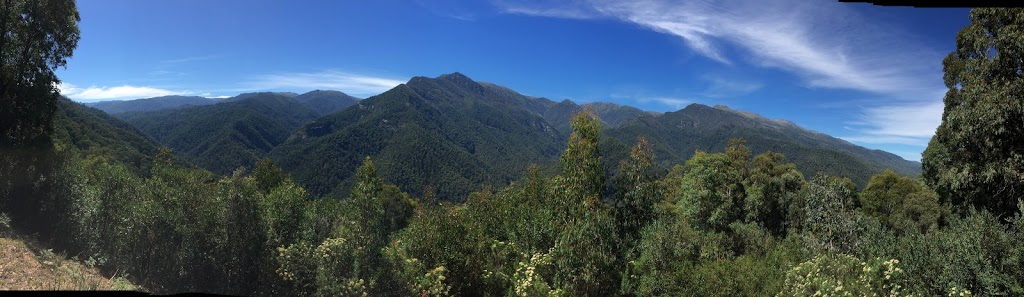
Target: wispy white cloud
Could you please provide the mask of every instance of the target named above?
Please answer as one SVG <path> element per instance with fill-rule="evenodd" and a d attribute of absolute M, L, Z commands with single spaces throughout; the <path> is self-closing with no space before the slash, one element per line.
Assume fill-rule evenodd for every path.
<path fill-rule="evenodd" d="M 108 100 L 123 100 L 175 95 L 184 95 L 190 92 L 178 91 L 146 86 L 133 86 L 127 85 L 111 87 L 103 87 L 93 86 L 81 88 L 69 83 L 63 83 L 58 85 L 61 94 L 69 98 L 81 101 Z"/>
<path fill-rule="evenodd" d="M 595 17 L 588 12 L 568 9 L 546 8 L 511 7 L 504 10 L 508 13 L 539 16 L 575 19 L 590 19 Z"/>
<path fill-rule="evenodd" d="M 422 9 L 437 15 L 453 19 L 464 21 L 475 21 L 481 12 L 487 9 L 481 9 L 475 6 L 486 5 L 486 3 L 478 3 L 474 1 L 450 0 L 415 0 L 413 2 Z"/>
<path fill-rule="evenodd" d="M 501 9 L 505 13 L 528 15 L 546 17 L 564 18 L 573 19 L 591 19 L 604 17 L 600 12 L 593 9 L 594 7 L 585 1 L 570 0 L 566 1 L 547 1 L 543 0 L 539 1 L 531 0 L 494 0 L 493 3 Z"/>
<path fill-rule="evenodd" d="M 161 61 L 161 63 L 168 64 L 175 64 L 191 62 L 202 61 L 214 59 L 220 57 L 219 55 L 206 55 L 204 56 L 194 56 L 178 58 L 170 59 Z"/>
<path fill-rule="evenodd" d="M 921 162 L 922 158 L 922 150 L 916 150 L 894 149 L 890 148 L 885 150 L 896 155 L 908 160 Z"/>
<path fill-rule="evenodd" d="M 744 54 L 744 58 L 760 66 L 788 70 L 803 77 L 808 86 L 850 89 L 882 93 L 909 92 L 935 87 L 928 79 L 940 77 L 931 64 L 918 62 L 925 56 L 937 54 L 908 42 L 901 44 L 898 32 L 877 26 L 848 10 L 842 4 L 788 0 L 744 1 L 731 0 L 717 1 L 689 1 L 655 0 L 619 1 L 590 0 L 569 2 L 553 1 L 500 1 L 495 3 L 507 12 L 539 16 L 585 18 L 611 18 L 633 23 L 661 32 L 679 37 L 694 51 L 711 59 L 729 64 L 736 59 L 728 54 Z M 727 44 L 743 51 L 735 53 L 727 51 Z"/>
<path fill-rule="evenodd" d="M 405 82 L 397 79 L 365 75 L 329 70 L 320 72 L 304 73 L 287 73 L 260 75 L 256 76 L 246 84 L 256 89 L 280 89 L 291 88 L 307 90 L 318 89 L 328 89 L 337 90 L 354 95 L 372 96 L 383 92 Z"/>
<path fill-rule="evenodd" d="M 711 75 L 703 77 L 709 84 L 705 90 L 699 94 L 703 96 L 713 98 L 723 98 L 740 96 L 749 94 L 762 88 L 763 84 L 759 82 L 732 78 L 733 79 L 716 76 L 709 76 Z"/>
<path fill-rule="evenodd" d="M 672 106 L 672 107 L 677 109 L 681 109 L 688 105 L 692 103 L 692 101 L 683 99 L 676 98 L 660 97 L 651 98 L 653 101 Z"/>
<path fill-rule="evenodd" d="M 198 96 L 215 99 L 223 99 L 232 97 L 233 96 L 227 95 L 213 95 L 212 93 L 208 92 L 203 92 L 205 93 L 200 93 Z"/>
<path fill-rule="evenodd" d="M 628 99 L 636 101 L 640 103 L 645 103 L 652 102 L 668 106 L 673 109 L 681 109 L 694 102 L 694 101 L 686 99 L 669 97 L 632 97 Z"/>
<path fill-rule="evenodd" d="M 618 89 L 605 96 L 619 100 L 635 102 L 641 104 L 659 104 L 668 108 L 662 108 L 650 107 L 657 110 L 666 111 L 673 111 L 681 109 L 692 103 L 696 103 L 698 101 L 691 98 L 686 98 L 675 96 L 671 94 L 653 94 L 648 92 L 642 88 L 633 86 L 620 86 Z M 600 96 L 595 100 L 590 101 L 606 101 Z"/>
<path fill-rule="evenodd" d="M 940 64 L 941 53 L 913 42 L 914 38 L 898 28 L 865 18 L 843 4 L 814 1 L 782 0 L 747 1 L 739 0 L 704 1 L 648 0 L 622 1 L 600 0 L 559 1 L 555 0 L 532 0 L 520 1 L 502 0 L 494 3 L 506 12 L 529 15 L 580 19 L 603 18 L 628 22 L 680 38 L 693 52 L 728 66 L 743 62 L 759 67 L 778 69 L 797 75 L 804 86 L 812 88 L 844 89 L 865 92 L 888 103 L 861 106 L 859 122 L 846 139 L 863 143 L 913 144 L 923 148 L 939 123 L 942 110 L 942 85 Z M 723 80 L 699 95 L 710 97 L 716 88 L 743 90 L 743 85 L 729 85 Z M 748 89 L 756 90 L 759 86 L 749 84 Z"/>
<path fill-rule="evenodd" d="M 941 121 L 941 116 L 944 106 L 942 101 L 916 104 L 889 105 L 865 108 L 861 121 L 850 123 L 854 126 L 846 128 L 855 134 L 841 138 L 853 142 L 879 144 L 892 143 L 919 146 L 923 147 L 927 145 Z"/>

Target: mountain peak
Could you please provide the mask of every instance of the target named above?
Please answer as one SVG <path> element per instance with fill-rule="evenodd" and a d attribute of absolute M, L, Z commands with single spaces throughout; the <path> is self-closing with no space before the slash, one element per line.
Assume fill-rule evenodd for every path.
<path fill-rule="evenodd" d="M 413 77 L 406 85 L 412 90 L 425 98 L 441 98 L 435 95 L 428 95 L 428 93 L 439 91 L 454 94 L 463 94 L 456 97 L 466 96 L 469 94 L 476 94 L 473 96 L 479 96 L 487 92 L 488 88 L 478 83 L 466 76 L 457 72 L 448 74 L 444 74 L 434 78 L 430 78 L 421 76 Z"/>
<path fill-rule="evenodd" d="M 357 104 L 360 99 L 346 94 L 344 92 L 333 90 L 321 90 L 317 89 L 294 97 L 294 99 L 304 104 L 311 109 L 322 115 L 333 113 L 344 109 L 352 105 Z"/>
<path fill-rule="evenodd" d="M 446 80 L 454 82 L 471 82 L 476 83 L 473 80 L 461 73 L 457 72 L 452 72 L 454 73 L 440 75 L 437 79 Z"/>
<path fill-rule="evenodd" d="M 335 94 L 348 95 L 343 92 L 334 90 L 323 90 L 318 89 L 305 93 L 301 95 L 321 94 Z"/>
<path fill-rule="evenodd" d="M 224 101 L 239 101 L 251 98 L 261 98 L 280 97 L 293 98 L 299 95 L 292 92 L 251 92 L 249 93 L 243 93 L 227 99 Z"/>
<path fill-rule="evenodd" d="M 311 91 L 307 92 L 300 95 L 295 96 L 296 99 L 300 101 L 306 101 L 312 98 L 330 97 L 343 98 L 350 98 L 358 100 L 359 98 L 354 97 L 343 92 L 335 90 L 322 90 L 318 89 Z"/>
<path fill-rule="evenodd" d="M 474 92 L 481 93 L 485 91 L 485 88 L 470 78 L 458 72 L 454 72 L 450 74 L 445 74 L 438 77 L 437 80 L 447 82 L 460 88 Z"/>

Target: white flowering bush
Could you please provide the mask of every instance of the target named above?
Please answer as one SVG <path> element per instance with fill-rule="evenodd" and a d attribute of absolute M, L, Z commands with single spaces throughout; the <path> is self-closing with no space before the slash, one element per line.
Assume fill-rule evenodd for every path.
<path fill-rule="evenodd" d="M 281 278 L 293 284 L 300 292 L 308 295 L 327 296 L 368 296 L 368 287 L 373 283 L 358 276 L 358 259 L 364 258 L 365 249 L 344 238 L 328 238 L 315 247 L 305 242 L 277 248 L 279 267 L 276 272 Z"/>
<path fill-rule="evenodd" d="M 327 238 L 313 250 L 313 255 L 318 266 L 316 276 L 318 287 L 318 295 L 325 296 L 366 296 L 369 283 L 365 280 L 359 277 L 359 270 L 358 260 L 367 258 L 365 248 L 346 238 Z"/>
<path fill-rule="evenodd" d="M 276 258 L 279 266 L 276 270 L 277 275 L 285 281 L 292 284 L 298 293 L 304 293 L 304 295 L 310 295 L 316 291 L 316 280 L 317 264 L 312 256 L 314 247 L 306 242 L 300 242 L 284 247 L 278 247 Z"/>
<path fill-rule="evenodd" d="M 898 266 L 899 260 L 894 259 L 884 260 L 877 258 L 864 262 L 852 256 L 841 254 L 824 254 L 795 266 L 787 273 L 785 283 L 782 290 L 777 296 L 914 296 L 905 291 L 903 283 L 903 270 Z"/>
<path fill-rule="evenodd" d="M 423 296 L 445 296 L 450 295 L 451 285 L 446 283 L 446 275 L 448 271 L 443 264 L 428 270 L 427 265 L 422 261 L 410 255 L 399 240 L 394 242 L 389 246 L 383 249 L 383 254 L 393 263 L 399 266 L 400 275 L 398 276 L 410 291 L 416 295 Z"/>
<path fill-rule="evenodd" d="M 969 297 L 973 296 L 973 295 L 970 290 L 969 290 L 965 288 L 959 288 L 955 286 L 951 287 L 949 291 L 947 296 L 952 297 Z"/>
<path fill-rule="evenodd" d="M 527 262 L 519 262 L 516 267 L 516 270 L 513 276 L 513 286 L 515 296 L 561 296 L 565 295 L 563 291 L 552 286 L 549 280 L 553 272 L 552 257 L 553 248 L 545 253 L 533 253 Z"/>

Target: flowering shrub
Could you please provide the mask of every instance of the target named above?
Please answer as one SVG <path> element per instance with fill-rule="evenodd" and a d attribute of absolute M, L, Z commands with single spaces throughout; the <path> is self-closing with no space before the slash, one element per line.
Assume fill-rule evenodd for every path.
<path fill-rule="evenodd" d="M 550 283 L 544 278 L 553 272 L 552 257 L 553 248 L 546 253 L 534 253 L 527 262 L 519 262 L 513 277 L 514 292 L 516 296 L 565 296 L 564 291 L 552 287 Z"/>
<path fill-rule="evenodd" d="M 788 271 L 783 289 L 777 296 L 913 296 L 905 292 L 902 283 L 903 270 L 898 267 L 899 261 L 895 259 L 883 260 L 876 258 L 866 262 L 845 254 L 824 254 L 797 265 Z"/>
<path fill-rule="evenodd" d="M 372 286 L 372 282 L 359 277 L 357 269 L 358 259 L 361 259 L 364 249 L 343 238 L 328 238 L 315 247 L 304 242 L 287 247 L 278 247 L 278 261 L 280 265 L 276 273 L 284 280 L 293 283 L 300 293 L 313 294 L 320 296 L 368 296 L 368 286 Z"/>
<path fill-rule="evenodd" d="M 446 275 L 448 271 L 443 265 L 436 267 L 428 271 L 426 266 L 421 260 L 409 255 L 400 240 L 393 243 L 382 251 L 392 262 L 400 266 L 400 273 L 399 277 L 405 284 L 407 288 L 414 294 L 422 296 L 448 296 L 452 286 L 445 283 Z"/>
<path fill-rule="evenodd" d="M 950 289 L 948 295 L 946 296 L 953 297 L 957 296 L 964 297 L 969 297 L 973 296 L 973 295 L 970 290 L 969 290 L 965 288 L 959 288 L 954 286 Z"/>

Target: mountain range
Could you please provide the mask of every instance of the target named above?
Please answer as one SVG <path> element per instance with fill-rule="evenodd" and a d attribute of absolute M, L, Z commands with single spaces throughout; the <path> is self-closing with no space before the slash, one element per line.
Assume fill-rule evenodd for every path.
<path fill-rule="evenodd" d="M 720 152 L 731 138 L 743 138 L 754 154 L 769 150 L 782 153 L 807 176 L 819 172 L 851 178 L 856 183 L 863 186 L 870 176 L 888 168 L 905 175 L 917 176 L 921 165 L 884 151 L 867 149 L 783 120 L 774 120 L 723 106 L 690 105 L 676 112 L 657 113 L 610 103 L 577 104 L 569 100 L 556 101 L 523 95 L 503 86 L 474 80 L 457 72 L 433 78 L 416 77 L 381 94 L 361 100 L 336 91 L 315 91 L 299 95 L 292 93 L 249 93 L 225 99 L 174 96 L 91 104 L 132 125 L 159 145 L 170 147 L 190 163 L 224 175 L 239 167 L 250 167 L 261 158 L 271 158 L 315 196 L 344 196 L 351 186 L 354 173 L 364 156 L 371 156 L 386 180 L 417 196 L 431 192 L 445 199 L 458 200 L 486 185 L 500 187 L 518 178 L 532 162 L 551 172 L 557 170 L 556 162 L 570 133 L 569 122 L 575 113 L 587 108 L 600 118 L 605 127 L 601 147 L 607 169 L 610 173 L 641 134 L 654 145 L 657 166 L 662 172 L 689 159 L 696 150 Z"/>
<path fill-rule="evenodd" d="M 61 97 L 57 103 L 57 111 L 54 116 L 53 137 L 57 142 L 61 142 L 74 147 L 85 155 L 103 155 L 125 164 L 134 169 L 136 173 L 145 174 L 159 148 L 157 143 L 133 126 L 110 115 L 103 111 L 74 102 L 67 98 Z"/>

